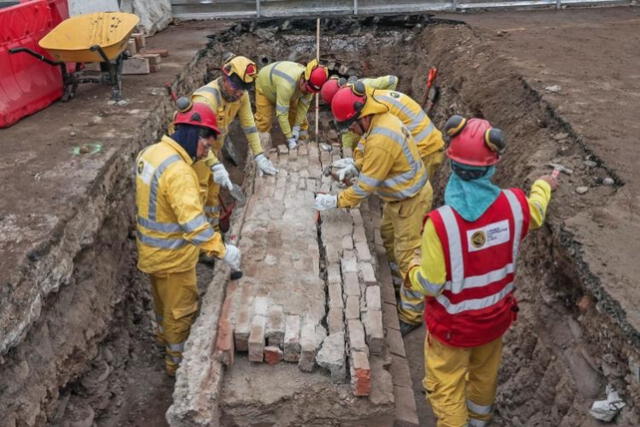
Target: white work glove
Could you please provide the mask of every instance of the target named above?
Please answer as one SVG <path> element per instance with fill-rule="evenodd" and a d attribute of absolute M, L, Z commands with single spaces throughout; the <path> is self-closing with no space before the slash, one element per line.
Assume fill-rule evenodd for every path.
<path fill-rule="evenodd" d="M 287 143 L 289 150 L 292 150 L 296 148 L 298 144 L 296 138 L 292 137 L 287 140 Z"/>
<path fill-rule="evenodd" d="M 346 167 L 341 169 L 338 169 L 338 175 L 339 181 L 344 182 L 346 178 L 348 180 L 349 180 L 354 177 L 357 177 L 359 174 L 359 172 L 355 165 L 350 165 Z"/>
<path fill-rule="evenodd" d="M 232 271 L 240 271 L 241 257 L 241 253 L 239 248 L 234 245 L 230 244 L 225 244 L 226 252 L 222 260 L 229 265 Z"/>
<path fill-rule="evenodd" d="M 233 188 L 233 184 L 230 179 L 229 174 L 224 165 L 220 162 L 215 164 L 211 168 L 213 175 L 213 181 L 223 187 L 226 187 L 230 192 Z"/>
<path fill-rule="evenodd" d="M 337 160 L 332 163 L 332 168 L 337 169 L 341 169 L 350 166 L 355 166 L 355 163 L 352 157 L 346 157 L 346 158 L 342 158 Z"/>
<path fill-rule="evenodd" d="M 274 175 L 279 171 L 273 165 L 271 161 L 263 153 L 259 153 L 255 158 L 256 163 L 261 172 L 268 175 Z"/>
<path fill-rule="evenodd" d="M 337 196 L 329 194 L 317 194 L 315 198 L 314 207 L 316 210 L 321 211 L 337 208 Z"/>
<path fill-rule="evenodd" d="M 292 128 L 292 136 L 296 141 L 299 139 L 301 130 L 300 131 L 300 126 L 297 125 Z"/>

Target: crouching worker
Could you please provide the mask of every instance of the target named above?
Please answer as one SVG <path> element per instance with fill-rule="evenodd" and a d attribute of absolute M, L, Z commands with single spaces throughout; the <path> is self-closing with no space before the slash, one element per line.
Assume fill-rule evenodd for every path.
<path fill-rule="evenodd" d="M 425 376 L 423 384 L 440 427 L 451 426 L 485 426 L 490 420 L 497 387 L 497 375 L 502 353 L 502 337 L 515 319 L 518 310 L 515 295 L 515 270 L 521 242 L 530 229 L 536 229 L 543 224 L 552 189 L 557 187 L 557 179 L 547 174 L 534 181 L 529 198 L 521 189 L 513 188 L 502 190 L 490 181 L 505 146 L 501 130 L 491 127 L 488 121 L 479 119 L 466 120 L 460 116 L 452 116 L 445 126 L 445 133 L 452 138 L 447 152 L 453 172 L 445 190 L 445 205 L 429 213 L 425 222 L 421 246 L 421 260 L 413 261 L 405 281 L 405 286 L 426 296 L 425 320 L 427 329 L 425 344 Z"/>
<path fill-rule="evenodd" d="M 138 268 L 150 276 L 155 313 L 159 328 L 157 332 L 157 339 L 166 345 L 166 372 L 173 377 L 182 359 L 183 348 L 198 308 L 196 266 L 200 249 L 228 263 L 233 270 L 240 270 L 240 252 L 237 247 L 223 243 L 221 235 L 212 228 L 205 215 L 199 191 L 198 179 L 192 166 L 193 162 L 206 156 L 219 133 L 214 112 L 205 104 L 195 103 L 189 111 L 178 113 L 174 119 L 175 131 L 171 136 L 163 136 L 159 142 L 146 148 L 139 153 L 136 163 L 136 196 Z"/>

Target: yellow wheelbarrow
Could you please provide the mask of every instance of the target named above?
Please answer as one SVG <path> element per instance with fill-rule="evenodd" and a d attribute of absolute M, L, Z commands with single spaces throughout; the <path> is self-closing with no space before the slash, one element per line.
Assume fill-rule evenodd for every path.
<path fill-rule="evenodd" d="M 72 17 L 64 20 L 39 41 L 39 45 L 49 53 L 53 60 L 25 47 L 20 47 L 9 49 L 12 54 L 22 52 L 27 53 L 53 66 L 59 66 L 62 73 L 64 89 L 63 101 L 67 101 L 75 96 L 78 84 L 87 82 L 108 84 L 112 86 L 112 99 L 119 101 L 122 97 L 122 83 L 121 79 L 122 63 L 125 58 L 127 43 L 130 36 L 139 21 L 138 17 L 132 14 L 115 12 L 100 12 Z M 100 77 L 93 77 L 88 73 L 84 71 L 84 63 L 100 62 Z"/>

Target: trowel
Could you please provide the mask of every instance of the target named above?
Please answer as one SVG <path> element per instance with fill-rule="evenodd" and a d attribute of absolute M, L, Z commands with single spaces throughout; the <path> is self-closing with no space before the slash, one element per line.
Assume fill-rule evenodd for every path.
<path fill-rule="evenodd" d="M 246 201 L 246 197 L 242 189 L 238 184 L 232 183 L 232 188 L 229 192 L 232 197 L 236 200 L 237 204 L 236 206 L 242 206 L 244 205 Z"/>

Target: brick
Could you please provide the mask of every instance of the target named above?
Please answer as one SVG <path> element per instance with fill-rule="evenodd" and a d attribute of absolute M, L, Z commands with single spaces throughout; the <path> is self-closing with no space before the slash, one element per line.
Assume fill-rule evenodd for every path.
<path fill-rule="evenodd" d="M 235 323 L 234 334 L 234 346 L 237 351 L 245 352 L 248 351 L 248 342 L 251 329 L 251 313 L 252 299 L 250 295 L 243 295 L 243 299 L 241 301 L 238 309 L 235 314 L 234 325 Z"/>
<path fill-rule="evenodd" d="M 363 317 L 363 321 L 366 332 L 366 339 L 369 349 L 372 354 L 381 354 L 384 346 L 384 332 L 382 320 L 382 310 L 368 309 Z"/>
<path fill-rule="evenodd" d="M 127 42 L 127 45 L 126 50 L 130 56 L 136 55 L 138 52 L 138 51 L 135 40 L 134 38 L 130 38 Z"/>
<path fill-rule="evenodd" d="M 147 58 L 151 66 L 152 65 L 159 65 L 161 62 L 161 56 L 158 54 L 141 53 L 140 55 L 145 58 Z"/>
<path fill-rule="evenodd" d="M 287 146 L 285 145 L 278 145 L 277 147 L 279 155 L 281 156 L 284 155 L 288 155 L 288 151 L 289 151 Z"/>
<path fill-rule="evenodd" d="M 312 321 L 308 319 L 305 319 L 300 334 L 300 357 L 298 363 L 299 369 L 304 372 L 312 372 L 315 364 L 316 351 L 317 347 L 316 342 L 317 342 L 316 333 L 316 324 Z"/>
<path fill-rule="evenodd" d="M 323 342 L 321 347 L 316 356 L 316 362 L 320 367 L 330 370 L 332 381 L 336 383 L 342 383 L 346 376 L 345 338 L 343 331 L 338 333 L 330 334 Z"/>
<path fill-rule="evenodd" d="M 392 360 L 390 369 L 391 375 L 392 373 L 393 384 L 396 385 L 412 388 L 412 382 L 411 375 L 409 367 L 408 360 L 395 355 L 391 355 Z"/>
<path fill-rule="evenodd" d="M 231 323 L 228 319 L 220 319 L 218 326 L 218 330 L 216 338 L 216 358 L 227 366 L 231 366 L 234 362 L 234 344 L 233 327 Z"/>
<path fill-rule="evenodd" d="M 329 308 L 335 308 L 341 310 L 344 308 L 344 304 L 342 292 L 342 287 L 340 283 L 330 283 L 328 286 L 329 302 L 328 304 Z"/>
<path fill-rule="evenodd" d="M 341 259 L 341 267 L 343 275 L 347 272 L 357 272 L 358 268 L 356 258 L 354 251 L 344 250 Z"/>
<path fill-rule="evenodd" d="M 411 387 L 394 386 L 395 414 L 395 421 L 394 425 L 404 426 L 408 427 L 413 426 L 420 426 L 417 414 L 415 402 L 415 397 Z"/>
<path fill-rule="evenodd" d="M 278 363 L 283 360 L 283 351 L 279 347 L 275 346 L 267 346 L 264 350 L 264 361 L 270 365 L 274 365 Z"/>
<path fill-rule="evenodd" d="M 368 244 L 365 242 L 358 242 L 356 245 L 356 249 L 358 261 L 363 262 L 371 262 L 372 258 L 370 250 Z"/>
<path fill-rule="evenodd" d="M 145 48 L 146 46 L 146 39 L 143 33 L 132 33 L 131 36 L 135 41 L 137 49 L 140 50 Z"/>
<path fill-rule="evenodd" d="M 281 347 L 284 343 L 285 325 L 283 307 L 275 304 L 270 306 L 267 318 L 267 322 L 265 335 L 269 346 Z"/>
<path fill-rule="evenodd" d="M 396 296 L 395 291 L 389 275 L 389 281 L 381 280 L 380 285 L 382 297 L 383 302 L 395 305 L 397 304 Z"/>
<path fill-rule="evenodd" d="M 394 304 L 384 303 L 382 304 L 383 320 L 383 325 L 385 329 L 391 328 L 392 329 L 399 330 L 399 324 L 397 310 L 397 306 Z"/>
<path fill-rule="evenodd" d="M 345 314 L 346 320 L 356 319 L 360 319 L 360 298 L 357 296 L 347 296 L 346 301 Z"/>
<path fill-rule="evenodd" d="M 351 350 L 362 351 L 368 353 L 368 349 L 366 344 L 363 325 L 360 320 L 348 320 L 348 331 L 349 345 Z"/>
<path fill-rule="evenodd" d="M 356 396 L 368 396 L 371 391 L 371 371 L 367 354 L 363 352 L 351 350 L 351 363 L 350 367 L 352 392 Z"/>
<path fill-rule="evenodd" d="M 158 54 L 162 57 L 166 57 L 169 56 L 169 52 L 167 49 L 151 48 L 153 49 L 147 48 L 145 47 L 142 51 L 143 53 L 148 54 Z"/>
<path fill-rule="evenodd" d="M 373 309 L 378 310 L 382 310 L 381 301 L 381 296 L 380 287 L 376 286 L 370 286 L 366 288 L 366 299 L 367 309 L 369 310 Z"/>
<path fill-rule="evenodd" d="M 357 274 L 352 272 L 348 272 L 344 274 L 344 294 L 347 296 L 355 296 L 360 297 L 360 283 Z"/>
<path fill-rule="evenodd" d="M 285 318 L 285 327 L 284 350 L 284 360 L 290 362 L 296 362 L 299 360 L 300 350 L 300 317 L 297 315 L 287 315 Z"/>
<path fill-rule="evenodd" d="M 249 361 L 256 362 L 261 362 L 263 361 L 265 342 L 265 333 L 266 317 L 258 315 L 255 315 L 252 320 L 251 325 L 251 330 L 248 343 Z"/>
<path fill-rule="evenodd" d="M 342 249 L 345 250 L 353 250 L 354 246 L 352 237 L 351 235 L 347 235 L 342 238 Z"/>
<path fill-rule="evenodd" d="M 303 144 L 299 146 L 297 152 L 298 150 L 298 156 L 307 156 L 308 154 L 308 150 L 306 145 L 304 144 Z"/>
<path fill-rule="evenodd" d="M 128 75 L 149 74 L 150 72 L 149 61 L 145 58 L 136 55 L 129 58 L 123 61 L 122 72 L 123 75 Z"/>
<path fill-rule="evenodd" d="M 378 282 L 373 268 L 372 264 L 368 262 L 362 262 L 358 265 L 360 272 L 361 276 L 366 286 L 377 286 Z"/>
<path fill-rule="evenodd" d="M 363 227 L 355 227 L 353 235 L 354 242 L 357 244 L 358 243 L 367 243 L 367 239 Z"/>
<path fill-rule="evenodd" d="M 327 279 L 330 284 L 333 283 L 339 283 L 342 281 L 339 266 L 336 264 L 332 264 L 328 266 L 327 271 Z"/>
<path fill-rule="evenodd" d="M 269 313 L 270 302 L 268 298 L 263 296 L 259 296 L 254 299 L 254 306 L 253 310 L 254 314 L 260 316 L 267 317 Z"/>
<path fill-rule="evenodd" d="M 343 309 L 336 307 L 330 307 L 327 317 L 327 323 L 329 331 L 329 334 L 339 333 L 340 332 L 344 332 L 344 326 Z"/>
<path fill-rule="evenodd" d="M 400 331 L 390 328 L 386 330 L 386 338 L 387 344 L 391 353 L 398 356 L 406 357 L 404 342 L 401 335 Z"/>

